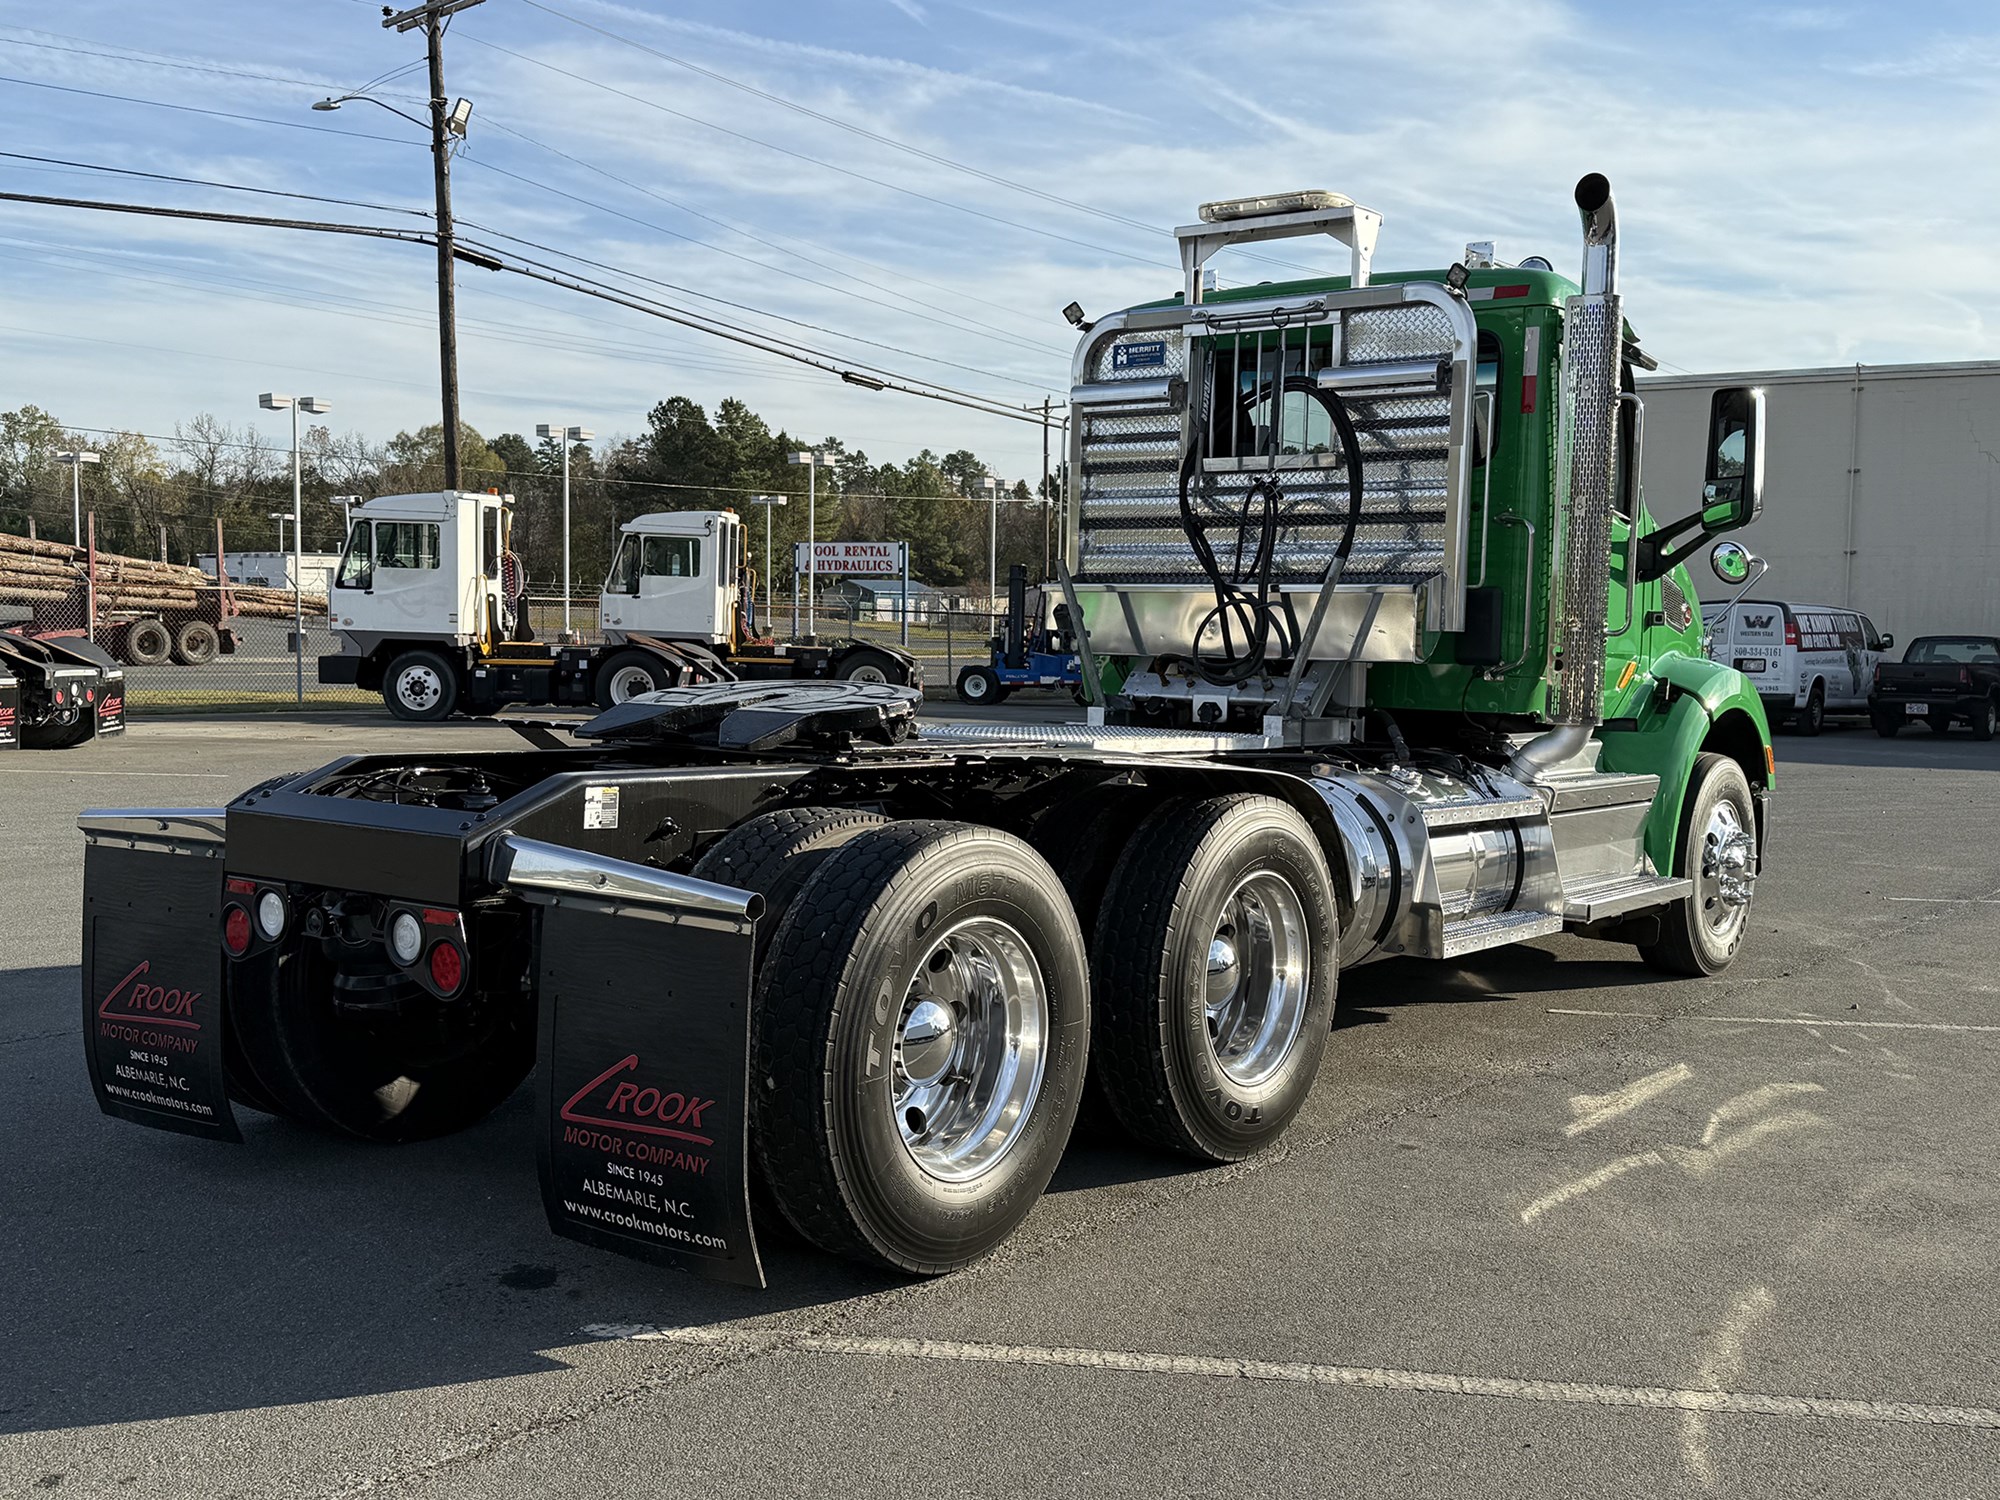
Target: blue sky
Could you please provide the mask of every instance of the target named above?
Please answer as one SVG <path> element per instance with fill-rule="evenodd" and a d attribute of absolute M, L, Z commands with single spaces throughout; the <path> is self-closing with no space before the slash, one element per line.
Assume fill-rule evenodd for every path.
<path fill-rule="evenodd" d="M 1453 4 L 1400 0 L 1236 5 L 845 0 L 745 5 L 657 0 L 488 0 L 457 18 L 447 45 L 448 91 L 475 101 L 470 141 L 453 174 L 461 218 L 686 289 L 652 294 L 841 355 L 1023 404 L 1066 388 L 1071 337 L 1057 310 L 1073 297 L 1095 312 L 1173 290 L 1171 227 L 1204 199 L 1311 185 L 1338 189 L 1386 214 L 1377 266 L 1444 265 L 1472 238 L 1572 267 L 1578 251 L 1569 187 L 1584 170 L 1608 172 L 1620 199 L 1627 315 L 1669 367 L 1694 370 L 1994 357 L 1990 289 L 2000 266 L 2000 15 L 1992 5 Z M 419 247 L 0 204 L 0 408 L 34 401 L 71 423 L 159 432 L 203 409 L 240 424 L 266 388 L 332 399 L 335 425 L 379 436 L 436 419 L 433 262 Z M 381 30 L 372 0 L 73 1 L 0 6 L 0 150 L 426 209 L 429 167 L 415 128 L 365 103 L 317 114 L 309 104 L 421 60 L 420 41 Z M 1037 429 L 895 394 L 874 393 L 552 287 L 461 267 L 464 417 L 487 433 L 558 419 L 629 434 L 661 396 L 741 397 L 798 435 L 837 432 L 879 460 L 969 445 L 1012 478 L 1040 468 Z M 0 160 L 6 190 L 394 223 L 397 216 Z M 374 88 L 387 104 L 422 111 L 421 67 Z M 786 107 L 753 89 L 929 154 L 934 160 Z M 1256 281 L 1269 267 L 1223 262 L 1225 281 Z M 1334 265 L 1333 245 L 1283 258 Z"/>

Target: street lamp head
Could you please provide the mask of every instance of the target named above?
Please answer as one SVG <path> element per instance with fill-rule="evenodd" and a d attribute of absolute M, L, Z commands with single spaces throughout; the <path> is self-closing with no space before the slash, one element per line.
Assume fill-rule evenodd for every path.
<path fill-rule="evenodd" d="M 57 454 L 57 462 L 72 466 L 84 464 L 99 464 L 101 460 L 100 455 L 93 451 L 68 451 Z"/>
<path fill-rule="evenodd" d="M 534 428 L 537 437 L 545 440 L 555 438 L 557 430 L 555 424 L 543 423 L 537 423 Z"/>
<path fill-rule="evenodd" d="M 260 408 L 267 410 L 286 410 L 291 408 L 293 404 L 293 398 L 288 395 L 267 392 L 259 394 L 258 401 Z"/>
<path fill-rule="evenodd" d="M 767 507 L 784 507 L 787 503 L 786 497 L 774 495 L 758 495 L 751 498 L 750 503 Z"/>
<path fill-rule="evenodd" d="M 310 396 L 298 398 L 298 409 L 310 414 L 319 415 L 330 413 L 331 408 L 331 402 L 324 399 Z"/>
<path fill-rule="evenodd" d="M 320 112 L 330 112 L 337 111 L 346 100 L 338 97 L 329 97 L 316 102 L 311 105 L 312 110 Z"/>
<path fill-rule="evenodd" d="M 594 430 L 589 429 L 579 426 L 572 426 L 565 429 L 565 437 L 568 442 L 587 442 L 593 440 L 595 436 Z"/>
<path fill-rule="evenodd" d="M 463 138 L 467 135 L 470 115 L 473 107 L 470 100 L 461 98 L 456 101 L 445 122 L 447 131 L 458 137 Z"/>
<path fill-rule="evenodd" d="M 825 459 L 818 451 L 795 452 L 787 456 L 788 464 L 797 465 L 812 466 L 816 464 L 824 465 Z"/>
<path fill-rule="evenodd" d="M 985 476 L 978 480 L 978 487 L 989 495 L 995 493 L 999 488 L 999 483 L 997 479 L 991 476 Z"/>

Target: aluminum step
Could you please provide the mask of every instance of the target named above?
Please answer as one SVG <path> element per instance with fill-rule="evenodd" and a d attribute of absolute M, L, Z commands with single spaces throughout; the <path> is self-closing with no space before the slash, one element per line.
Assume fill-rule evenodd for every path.
<path fill-rule="evenodd" d="M 1446 925 L 1441 957 L 1447 959 L 1532 938 L 1560 933 L 1564 927 L 1564 918 L 1560 915 L 1527 911 L 1507 911 L 1469 918 Z"/>
<path fill-rule="evenodd" d="M 1425 803 L 1421 809 L 1424 823 L 1429 829 L 1493 823 L 1526 818 L 1541 819 L 1545 813 L 1544 803 L 1539 796 L 1529 795 L 1509 798 L 1473 798 Z"/>
<path fill-rule="evenodd" d="M 1663 904 L 1686 897 L 1693 891 L 1693 881 L 1683 878 L 1668 878 L 1650 874 L 1617 876 L 1581 884 L 1565 890 L 1565 922 L 1572 924 L 1585 924 Z"/>

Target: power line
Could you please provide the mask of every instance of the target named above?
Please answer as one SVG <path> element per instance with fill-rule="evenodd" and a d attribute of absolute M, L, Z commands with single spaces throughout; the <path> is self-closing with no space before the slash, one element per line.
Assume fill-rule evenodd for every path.
<path fill-rule="evenodd" d="M 0 75 L 0 82 L 100 99 L 144 105 L 174 111 L 284 128 L 332 134 L 354 138 L 408 146 L 419 144 L 404 138 L 340 129 L 303 122 L 264 117 L 185 105 L 109 92 Z"/>
<path fill-rule="evenodd" d="M 405 215 L 428 219 L 432 217 L 429 211 L 342 198 L 322 196 L 120 167 L 9 151 L 0 151 L 0 158 L 41 163 L 87 171 L 277 197 Z"/>
<path fill-rule="evenodd" d="M 158 217 L 299 230 L 393 240 L 406 243 L 435 245 L 435 236 L 427 232 L 400 230 L 387 227 L 231 214 L 214 211 L 16 193 L 0 191 L 0 200 L 31 204 Z"/>

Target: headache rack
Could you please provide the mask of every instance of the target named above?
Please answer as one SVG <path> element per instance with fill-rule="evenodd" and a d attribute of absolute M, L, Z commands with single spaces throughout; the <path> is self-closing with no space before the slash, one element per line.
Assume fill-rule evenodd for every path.
<path fill-rule="evenodd" d="M 1346 523 L 1349 499 L 1348 457 L 1311 387 L 1338 394 L 1356 431 L 1364 497 L 1351 551 L 1306 653 L 1312 660 L 1415 661 L 1424 657 L 1426 633 L 1464 627 L 1469 483 L 1475 426 L 1477 332 L 1466 300 L 1437 281 L 1367 284 L 1376 215 L 1348 204 L 1303 211 L 1246 215 L 1178 229 L 1188 284 L 1180 305 L 1122 311 L 1094 324 L 1078 351 L 1073 371 L 1068 566 L 1094 654 L 1156 656 L 1190 653 L 1215 596 L 1186 531 L 1179 493 L 1183 466 L 1188 465 L 1189 509 L 1221 564 L 1234 567 L 1243 555 L 1246 515 L 1276 490 L 1278 519 L 1269 580 L 1302 623 L 1310 617 Z M 1352 249 L 1351 287 L 1211 303 L 1202 301 L 1202 262 L 1226 243 L 1330 233 Z"/>

